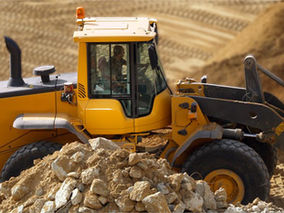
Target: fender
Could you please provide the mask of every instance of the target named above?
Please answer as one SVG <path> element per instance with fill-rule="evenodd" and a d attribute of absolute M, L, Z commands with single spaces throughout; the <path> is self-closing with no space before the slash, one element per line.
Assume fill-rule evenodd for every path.
<path fill-rule="evenodd" d="M 30 113 L 26 114 L 21 114 L 17 116 L 13 123 L 13 127 L 17 129 L 32 129 L 36 130 L 51 129 L 57 129 L 62 128 L 67 130 L 77 136 L 83 143 L 87 143 L 90 138 L 90 137 L 81 130 L 80 130 L 75 126 L 80 126 L 80 122 L 79 124 L 78 121 L 69 122 L 73 119 L 71 119 L 67 116 L 64 114 L 58 114 L 56 117 L 54 114 L 50 113 Z"/>
<path fill-rule="evenodd" d="M 177 149 L 174 155 L 173 159 L 171 163 L 171 166 L 174 167 L 175 163 L 175 162 L 177 159 L 179 157 L 188 149 L 193 142 L 199 139 L 213 139 L 211 140 L 218 139 L 222 139 L 223 133 L 223 128 L 219 125 L 215 123 L 211 123 L 209 124 L 204 126 L 199 130 L 195 132 L 192 136 L 188 138 L 184 144 Z"/>

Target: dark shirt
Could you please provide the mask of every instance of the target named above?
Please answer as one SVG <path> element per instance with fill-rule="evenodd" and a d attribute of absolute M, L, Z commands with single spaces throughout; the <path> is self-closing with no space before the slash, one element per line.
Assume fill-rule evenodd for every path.
<path fill-rule="evenodd" d="M 122 65 L 126 65 L 126 59 L 125 61 L 122 57 L 120 60 L 115 59 L 117 58 L 111 57 L 110 60 L 111 68 L 113 77 L 114 75 L 115 77 L 115 79 L 119 81 L 123 79 L 122 72 Z"/>

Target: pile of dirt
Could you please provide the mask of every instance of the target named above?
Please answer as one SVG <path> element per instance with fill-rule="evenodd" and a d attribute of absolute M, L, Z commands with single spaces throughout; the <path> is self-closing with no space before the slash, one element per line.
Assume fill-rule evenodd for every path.
<path fill-rule="evenodd" d="M 230 204 L 228 208 L 226 209 L 225 213 L 250 213 L 248 212 L 256 213 L 260 212 L 263 213 L 268 212 L 279 213 L 283 213 L 283 209 L 276 206 L 271 203 L 267 203 L 257 198 L 253 201 L 253 202 L 246 205 L 237 205 L 235 206 Z"/>
<path fill-rule="evenodd" d="M 227 207 L 225 191 L 221 189 L 213 194 L 205 181 L 196 181 L 185 173 L 183 174 L 173 172 L 165 159 L 157 159 L 152 155 L 148 153 L 131 153 L 126 150 L 122 149 L 111 141 L 101 138 L 97 138 L 90 141 L 91 146 L 77 142 L 65 145 L 60 151 L 46 157 L 42 160 L 36 160 L 35 166 L 21 173 L 21 175 L 6 182 L 0 184 L 0 190 L 1 194 L 0 207 L 0 212 L 8 212 L 12 211 L 13 213 L 26 212 L 91 212 L 97 211 L 102 212 L 127 212 L 134 211 L 138 212 L 142 211 L 155 212 L 182 212 L 186 210 L 197 212 L 220 209 Z"/>
<path fill-rule="evenodd" d="M 258 200 L 249 206 L 251 207 L 227 205 L 225 191 L 220 189 L 213 193 L 207 183 L 203 181 L 196 181 L 185 173 L 174 173 L 165 159 L 157 159 L 149 153 L 131 153 L 121 148 L 111 141 L 103 138 L 90 139 L 90 145 L 75 142 L 66 145 L 59 151 L 40 160 L 35 160 L 35 166 L 22 172 L 21 175 L 0 184 L 0 212 L 24 213 L 71 212 L 156 212 L 183 212 L 187 210 L 194 212 L 221 212 L 232 213 L 244 209 L 253 211 L 257 208 L 266 212 L 271 211 L 275 212 L 284 210 Z"/>
<path fill-rule="evenodd" d="M 284 79 L 284 31 L 283 27 L 284 21 L 284 3 L 278 3 L 266 10 L 251 24 L 246 28 L 222 49 L 212 57 L 209 63 L 195 73 L 195 77 L 198 77 L 204 74 L 208 74 L 208 82 L 229 85 L 240 86 L 244 86 L 245 82 L 244 78 L 243 63 L 244 57 L 249 54 L 254 55 L 258 63 L 283 79 Z M 263 89 L 272 93 L 284 100 L 284 89 L 267 77 L 261 74 Z"/>

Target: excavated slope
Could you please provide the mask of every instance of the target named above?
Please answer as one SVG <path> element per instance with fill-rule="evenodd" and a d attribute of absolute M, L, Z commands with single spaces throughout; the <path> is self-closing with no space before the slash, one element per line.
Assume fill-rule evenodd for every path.
<path fill-rule="evenodd" d="M 257 63 L 268 69 L 275 74 L 284 80 L 284 31 L 283 27 L 284 21 L 284 3 L 280 3 L 273 6 L 265 11 L 251 24 L 245 29 L 237 35 L 235 39 L 228 43 L 225 48 L 222 49 L 211 58 L 207 65 L 203 67 L 195 73 L 197 75 L 208 74 L 208 81 L 211 83 L 219 83 L 229 85 L 244 86 L 245 80 L 244 82 L 243 60 L 246 55 L 251 54 L 255 56 Z M 278 97 L 284 100 L 284 91 L 282 87 L 262 74 L 259 74 L 262 80 L 263 90 L 274 93 Z"/>

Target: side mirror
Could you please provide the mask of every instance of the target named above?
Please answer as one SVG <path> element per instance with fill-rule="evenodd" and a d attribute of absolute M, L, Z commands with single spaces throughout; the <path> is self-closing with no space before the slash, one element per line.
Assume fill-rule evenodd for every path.
<path fill-rule="evenodd" d="M 149 59 L 150 57 L 150 62 L 152 69 L 156 69 L 158 66 L 158 58 L 155 46 L 154 45 L 153 43 L 148 49 Z"/>

